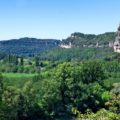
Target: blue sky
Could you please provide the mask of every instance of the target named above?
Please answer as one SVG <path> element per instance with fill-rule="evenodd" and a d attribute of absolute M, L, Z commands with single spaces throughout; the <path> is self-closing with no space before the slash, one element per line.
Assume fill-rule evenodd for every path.
<path fill-rule="evenodd" d="M 0 0 L 0 40 L 4 40 L 8 39 L 26 37 L 47 38 L 51 38 L 60 39 L 68 37 L 71 33 L 76 32 L 99 34 L 106 32 L 116 31 L 117 26 L 120 22 L 120 0 Z"/>

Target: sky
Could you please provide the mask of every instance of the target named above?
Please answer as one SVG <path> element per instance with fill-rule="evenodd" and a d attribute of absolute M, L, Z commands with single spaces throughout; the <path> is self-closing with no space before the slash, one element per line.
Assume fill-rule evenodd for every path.
<path fill-rule="evenodd" d="M 120 0 L 0 0 L 0 40 L 5 40 L 19 38 L 26 37 L 45 38 L 64 39 L 71 35 L 70 34 L 75 32 L 79 32 L 87 34 L 99 34 L 107 32 L 111 32 L 116 31 L 117 28 L 120 22 Z"/>

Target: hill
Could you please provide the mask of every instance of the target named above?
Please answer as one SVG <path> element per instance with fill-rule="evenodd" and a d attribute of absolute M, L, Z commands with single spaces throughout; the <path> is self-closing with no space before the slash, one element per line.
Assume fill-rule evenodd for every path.
<path fill-rule="evenodd" d="M 63 40 L 62 43 L 65 44 L 69 44 L 70 41 L 71 43 L 74 47 L 86 47 L 84 46 L 88 47 L 86 46 L 91 47 L 89 46 L 94 47 L 97 45 L 99 48 L 99 46 L 104 47 L 109 47 L 109 43 L 113 43 L 113 42 L 115 39 L 115 33 L 113 32 L 109 32 L 102 34 L 97 35 L 93 34 L 85 34 L 77 32 L 73 33 L 68 38 Z"/>
<path fill-rule="evenodd" d="M 32 56 L 42 52 L 49 49 L 57 47 L 60 43 L 60 40 L 52 39 L 43 39 L 29 38 L 25 37 L 27 38 L 14 39 L 5 41 L 0 41 L 0 52 L 3 52 L 9 54 L 13 54 L 21 56 Z"/>
<path fill-rule="evenodd" d="M 113 42 L 115 38 L 115 32 L 109 32 L 102 34 L 97 35 L 91 34 L 85 34 L 77 32 L 74 32 L 76 33 L 72 33 L 68 38 L 62 40 L 62 41 L 54 39 L 45 39 L 27 38 L 15 39 L 4 41 L 0 41 L 0 52 L 3 52 L 9 54 L 13 54 L 21 56 L 29 56 L 40 55 L 41 59 L 54 59 L 63 58 L 63 59 L 67 57 L 68 58 L 84 58 L 85 55 L 87 58 L 87 54 L 89 54 L 89 53 L 93 56 L 97 56 L 98 59 L 101 54 L 101 52 L 103 53 L 101 57 L 105 56 L 110 53 L 113 52 Z M 63 49 L 58 46 L 63 45 L 69 45 L 70 42 L 72 46 L 73 47 L 69 50 Z M 92 49 L 89 49 L 90 48 Z M 88 51 L 90 52 L 87 52 Z"/>
<path fill-rule="evenodd" d="M 98 35 L 91 34 L 75 33 L 71 34 L 67 39 L 63 39 L 61 43 L 63 45 L 69 45 L 70 42 L 71 44 L 71 48 L 69 49 L 61 48 L 51 49 L 50 51 L 46 51 L 41 54 L 40 55 L 40 59 L 58 60 L 77 60 L 94 59 L 109 59 L 116 54 L 114 53 L 113 48 L 113 44 L 115 37 L 115 33 L 113 32 L 109 32 L 107 33 L 106 33 Z"/>

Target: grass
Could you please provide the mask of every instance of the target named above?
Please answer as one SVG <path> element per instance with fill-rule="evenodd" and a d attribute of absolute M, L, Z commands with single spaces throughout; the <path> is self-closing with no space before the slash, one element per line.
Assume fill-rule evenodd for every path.
<path fill-rule="evenodd" d="M 21 73 L 3 73 L 2 76 L 3 74 L 4 82 L 5 86 L 14 86 L 19 88 L 23 87 L 24 84 L 28 81 L 33 79 L 33 77 L 37 74 L 33 74 Z"/>
<path fill-rule="evenodd" d="M 29 78 L 35 76 L 37 74 L 33 74 L 21 73 L 3 73 L 3 75 L 2 73 L 3 77 L 8 78 Z"/>

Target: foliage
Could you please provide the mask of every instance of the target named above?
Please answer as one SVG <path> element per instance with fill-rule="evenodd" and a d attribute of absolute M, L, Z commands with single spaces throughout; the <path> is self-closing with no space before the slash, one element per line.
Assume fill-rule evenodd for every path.
<path fill-rule="evenodd" d="M 112 48 L 91 48 L 93 47 L 89 48 L 88 47 L 84 48 L 73 48 L 69 49 L 61 48 L 55 48 L 44 52 L 39 55 L 39 58 L 42 60 L 47 60 L 45 59 L 53 61 L 59 60 L 60 62 L 60 60 L 65 61 L 74 61 L 85 60 L 89 59 L 87 60 L 102 59 L 111 59 L 111 56 L 113 53 L 114 55 L 113 50 Z"/>
<path fill-rule="evenodd" d="M 88 84 L 91 83 L 95 82 L 95 81 L 99 83 L 104 79 L 105 79 L 105 75 L 103 70 L 102 69 L 102 64 L 100 62 L 94 61 L 96 62 L 87 62 L 82 65 L 80 76 L 83 82 L 84 83 Z"/>
<path fill-rule="evenodd" d="M 44 39 L 28 38 L 21 38 L 19 39 L 14 39 L 6 41 L 0 41 L 0 51 L 8 54 L 12 54 L 22 56 L 28 56 L 32 57 L 48 49 L 50 49 L 56 47 L 57 47 L 60 42 L 59 40 L 52 39 L 48 39 L 42 40 Z"/>
<path fill-rule="evenodd" d="M 22 66 L 24 69 L 23 73 L 9 73 L 3 72 L 3 79 L 1 75 L 1 78 L 1 99 L 2 101 L 0 107 L 0 119 L 3 120 L 52 120 L 62 120 L 83 119 L 93 119 L 97 120 L 101 119 L 110 120 L 119 120 L 120 104 L 119 84 L 120 80 L 119 79 L 120 75 L 119 68 L 119 64 L 118 60 L 110 61 L 97 60 L 77 61 L 69 61 L 65 62 L 61 61 L 41 61 L 37 59 L 37 63 L 38 62 L 43 64 L 39 73 L 35 72 L 36 73 L 24 73 L 30 70 L 37 69 L 38 67 L 35 63 L 35 59 L 29 61 L 26 59 L 24 59 L 24 64 L 20 65 L 20 62 L 18 58 L 18 65 L 10 63 L 4 63 L 5 66 L 9 65 L 18 66 L 18 70 L 20 66 Z"/>
<path fill-rule="evenodd" d="M 120 115 L 117 114 L 106 110 L 104 109 L 99 110 L 97 113 L 94 113 L 88 110 L 89 111 L 85 114 L 80 113 L 79 111 L 74 108 L 73 107 L 73 112 L 76 116 L 77 114 L 77 116 L 76 120 L 88 119 L 93 120 L 119 120 L 120 119 Z"/>
<path fill-rule="evenodd" d="M 63 43 L 67 43 L 72 42 L 73 45 L 77 47 L 80 46 L 78 47 L 82 47 L 84 45 L 92 45 L 90 44 L 95 45 L 96 45 L 97 42 L 99 42 L 99 45 L 105 45 L 109 43 L 109 41 L 113 41 L 115 37 L 115 33 L 114 32 L 110 32 L 102 34 L 97 35 L 91 34 L 85 34 L 77 32 L 73 33 L 72 32 L 71 36 L 66 39 L 63 40 Z"/>

